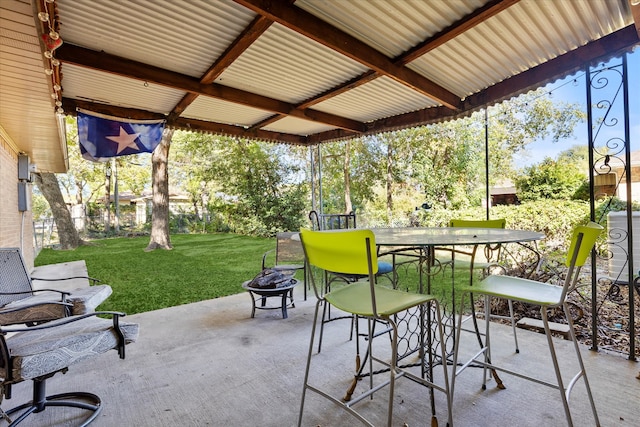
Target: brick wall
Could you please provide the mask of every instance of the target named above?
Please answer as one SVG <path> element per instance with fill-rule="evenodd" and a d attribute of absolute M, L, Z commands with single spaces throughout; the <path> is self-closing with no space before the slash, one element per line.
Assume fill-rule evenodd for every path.
<path fill-rule="evenodd" d="M 34 241 L 33 236 L 32 213 L 29 211 L 23 213 L 18 211 L 18 184 L 17 171 L 18 153 L 9 142 L 0 137 L 0 247 L 15 247 L 22 248 L 23 254 L 28 269 L 33 269 L 34 251 Z M 30 191 L 27 197 L 31 197 Z"/>

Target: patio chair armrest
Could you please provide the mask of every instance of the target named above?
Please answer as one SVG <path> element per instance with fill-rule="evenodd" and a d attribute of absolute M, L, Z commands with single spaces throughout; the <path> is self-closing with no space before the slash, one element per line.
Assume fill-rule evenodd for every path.
<path fill-rule="evenodd" d="M 264 253 L 262 259 L 262 270 L 266 269 L 267 267 L 266 263 L 268 255 L 273 252 L 275 252 L 275 248 Z"/>
<path fill-rule="evenodd" d="M 28 327 L 16 326 L 0 326 L 0 335 L 4 336 L 10 333 L 19 333 L 38 331 L 62 327 L 91 317 L 103 316 L 110 316 L 113 323 L 113 328 L 118 340 L 117 349 L 121 359 L 125 359 L 125 345 L 129 342 L 134 342 L 137 337 L 137 325 L 132 324 L 135 328 L 135 336 L 128 337 L 129 341 L 125 338 L 125 334 L 122 329 L 119 321 L 120 317 L 126 316 L 125 312 L 107 311 L 101 311 L 72 316 L 54 320 L 49 322 Z"/>
<path fill-rule="evenodd" d="M 73 309 L 73 303 L 65 301 L 57 301 L 49 297 L 45 298 L 38 296 L 34 296 L 28 298 L 11 302 L 0 309 L 0 325 L 9 325 L 24 324 L 31 326 L 36 324 L 48 322 L 57 319 L 64 318 L 70 315 Z"/>
<path fill-rule="evenodd" d="M 50 322 L 28 327 L 18 326 L 0 326 L 0 334 L 4 334 L 29 331 L 40 330 L 58 327 L 62 325 L 69 324 L 87 318 L 102 315 L 110 315 L 114 320 L 117 318 L 126 316 L 126 313 L 113 311 L 100 311 L 72 316 L 54 320 Z"/>
<path fill-rule="evenodd" d="M 56 278 L 49 278 L 31 277 L 32 282 L 33 281 L 46 281 L 51 282 L 68 280 L 79 279 L 85 279 L 89 281 L 91 285 L 99 284 L 102 283 L 102 280 L 88 276 L 70 276 L 72 277 Z"/>
<path fill-rule="evenodd" d="M 18 295 L 27 294 L 32 295 L 39 292 L 54 292 L 60 294 L 61 298 L 61 301 L 64 301 L 65 297 L 70 295 L 70 292 L 57 290 L 58 289 L 52 289 L 46 288 L 44 289 L 36 289 L 27 291 L 9 292 L 0 292 L 0 295 Z"/>
<path fill-rule="evenodd" d="M 73 304 L 68 302 L 60 301 L 40 301 L 32 304 L 24 305 L 17 307 L 4 307 L 0 308 L 0 315 L 10 313 L 14 313 L 19 312 L 25 310 L 30 310 L 37 307 L 48 305 L 57 305 L 72 308 Z M 0 329 L 2 329 L 2 326 L 0 326 Z"/>

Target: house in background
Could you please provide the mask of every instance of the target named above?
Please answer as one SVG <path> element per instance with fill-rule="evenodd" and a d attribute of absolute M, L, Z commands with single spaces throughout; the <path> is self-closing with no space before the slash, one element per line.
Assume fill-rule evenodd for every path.
<path fill-rule="evenodd" d="M 131 203 L 136 205 L 136 225 L 141 225 L 146 223 L 151 216 L 152 208 L 152 194 L 146 194 L 132 199 L 131 198 Z M 169 210 L 171 214 L 194 213 L 194 208 L 191 199 L 188 195 L 169 192 Z"/>
<path fill-rule="evenodd" d="M 492 187 L 490 189 L 491 206 L 502 205 L 509 205 L 520 204 L 516 193 L 516 188 L 513 182 L 509 181 L 505 181 L 500 183 L 499 183 Z"/>
<path fill-rule="evenodd" d="M 614 156 L 612 156 L 607 167 L 601 161 L 595 166 L 599 168 L 599 173 L 594 175 L 594 193 L 596 197 L 615 196 L 624 201 L 627 201 L 627 188 L 625 174 L 625 169 L 626 159 Z M 505 181 L 495 185 L 490 189 L 490 193 L 492 206 L 501 205 L 515 204 L 519 203 L 515 185 L 510 181 Z M 631 200 L 640 202 L 640 150 L 630 152 L 631 190 Z"/>
<path fill-rule="evenodd" d="M 622 200 L 627 200 L 627 188 L 625 174 L 625 167 L 626 159 L 622 159 L 618 157 L 611 157 L 609 164 L 610 169 L 610 173 L 602 173 L 594 177 L 595 195 L 605 195 L 609 196 L 613 195 Z M 632 151 L 630 154 L 631 186 L 631 200 L 640 202 L 640 151 Z"/>

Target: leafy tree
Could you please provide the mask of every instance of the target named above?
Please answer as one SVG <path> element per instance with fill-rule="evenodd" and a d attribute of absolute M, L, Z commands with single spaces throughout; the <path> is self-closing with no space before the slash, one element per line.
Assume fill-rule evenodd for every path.
<path fill-rule="evenodd" d="M 537 140 L 547 139 L 555 143 L 572 136 L 576 125 L 587 118 L 584 107 L 578 104 L 558 103 L 550 99 L 544 89 L 541 88 L 497 105 L 489 110 L 489 137 L 490 169 L 493 179 L 512 178 L 516 176 L 516 172 L 513 161 L 513 154 L 525 151 L 528 144 Z"/>
<path fill-rule="evenodd" d="M 374 138 L 370 137 L 323 144 L 321 148 L 323 199 L 323 213 L 347 213 L 358 210 L 365 202 L 374 198 L 374 188 L 381 180 L 384 175 L 384 160 L 383 146 Z"/>
<path fill-rule="evenodd" d="M 565 164 L 573 164 L 586 174 L 590 168 L 589 161 L 589 148 L 587 144 L 582 145 L 575 145 L 566 150 L 562 151 L 558 154 L 556 159 L 558 163 Z M 606 147 L 605 149 L 600 149 L 601 152 L 606 151 Z"/>
<path fill-rule="evenodd" d="M 356 205 L 366 203 L 370 206 L 384 206 L 387 224 L 394 216 L 407 215 L 406 206 L 420 206 L 424 203 L 429 206 L 455 209 L 480 205 L 485 195 L 485 114 L 475 114 L 459 120 L 381 134 L 351 141 L 349 166 L 345 166 L 344 143 L 323 146 L 323 192 L 325 209 L 339 210 L 344 205 L 337 196 L 350 193 L 345 189 L 344 169 L 349 168 L 351 180 L 351 195 Z M 571 135 L 577 123 L 584 119 L 585 114 L 579 105 L 552 102 L 544 90 L 540 89 L 490 108 L 488 124 L 489 175 L 490 185 L 502 180 L 515 178 L 516 170 L 513 160 L 514 154 L 525 150 L 528 144 L 538 139 L 558 141 Z M 397 195 L 403 200 L 401 212 L 393 205 Z M 362 191 L 353 190 L 357 182 L 365 183 Z M 371 163 L 354 165 L 354 159 L 360 159 Z M 384 205 L 374 200 L 384 196 Z M 414 196 L 414 203 L 410 202 L 412 192 Z M 352 141 L 362 141 L 358 145 Z"/>
<path fill-rule="evenodd" d="M 540 163 L 526 168 L 524 174 L 515 181 L 518 197 L 522 201 L 532 201 L 542 199 L 560 199 L 569 200 L 585 180 L 587 176 L 574 164 L 556 161 L 548 157 Z"/>
<path fill-rule="evenodd" d="M 51 209 L 46 199 L 40 192 L 36 186 L 33 193 L 31 207 L 33 217 L 34 221 L 40 219 L 49 218 L 52 216 Z"/>
<path fill-rule="evenodd" d="M 173 167 L 170 170 L 170 178 L 181 190 L 189 195 L 195 214 L 204 213 L 207 209 L 207 204 L 211 194 L 215 194 L 219 189 L 212 180 L 208 166 L 217 161 L 217 152 L 214 148 L 212 136 L 207 134 L 192 132 L 176 131 L 172 140 L 173 151 L 172 163 Z"/>
<path fill-rule="evenodd" d="M 412 171 L 411 176 L 424 194 L 424 201 L 431 206 L 439 206 L 456 209 L 472 204 L 479 204 L 481 195 L 478 191 L 484 169 L 483 165 L 484 159 L 482 140 L 482 129 L 475 124 L 472 117 L 411 130 L 406 141 L 411 154 L 402 156 L 397 160 L 399 164 L 404 165 L 403 169 Z"/>
<path fill-rule="evenodd" d="M 299 166 L 286 162 L 285 147 L 266 143 L 251 142 L 244 140 L 230 140 L 230 138 L 219 138 L 218 143 L 219 157 L 217 162 L 209 166 L 211 175 L 218 183 L 224 195 L 234 197 L 236 201 L 227 204 L 227 211 L 234 220 L 234 228 L 250 234 L 271 235 L 278 231 L 299 229 L 304 208 L 307 189 L 306 183 L 295 182 L 299 172 Z"/>
<path fill-rule="evenodd" d="M 195 204 L 206 205 L 205 201 L 209 201 L 209 211 L 225 216 L 228 226 L 233 230 L 247 234 L 264 235 L 272 235 L 278 231 L 299 229 L 302 223 L 308 187 L 304 178 L 300 160 L 305 150 L 270 143 L 252 142 L 236 138 L 177 132 L 175 137 L 176 147 L 176 159 L 183 167 L 182 175 Z"/>

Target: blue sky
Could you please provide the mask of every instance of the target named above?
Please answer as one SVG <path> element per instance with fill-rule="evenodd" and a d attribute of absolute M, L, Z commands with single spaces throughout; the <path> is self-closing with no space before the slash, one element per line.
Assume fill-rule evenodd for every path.
<path fill-rule="evenodd" d="M 546 140 L 533 142 L 528 146 L 527 153 L 516 158 L 516 164 L 521 167 L 537 163 L 547 157 L 555 158 L 558 153 L 575 145 L 588 144 L 587 127 L 587 122 L 579 124 L 574 131 L 574 136 L 556 143 Z M 630 138 L 632 151 L 640 149 L 640 85 L 638 79 L 640 75 L 640 52 L 627 54 L 627 62 L 629 82 L 630 116 Z M 544 88 L 551 92 L 552 99 L 572 103 L 577 103 L 584 106 L 585 112 L 587 107 L 586 98 L 586 74 L 582 71 L 576 74 L 550 84 Z M 600 91 L 596 94 L 592 91 L 593 102 L 605 99 L 610 99 L 614 97 L 609 89 L 609 94 L 600 94 L 604 91 Z M 624 126 L 620 125 L 610 127 L 611 131 L 622 137 Z M 596 141 L 604 141 L 609 128 L 603 127 L 603 130 Z M 621 59 L 614 59 L 608 64 L 619 64 Z M 607 89 L 617 87 L 617 82 L 608 85 Z M 608 77 L 613 78 L 609 72 Z"/>

